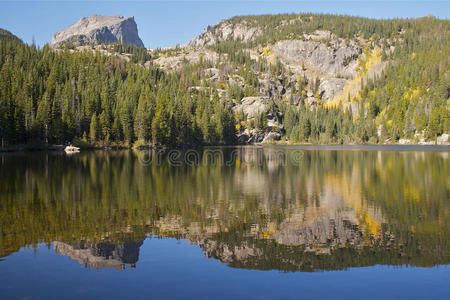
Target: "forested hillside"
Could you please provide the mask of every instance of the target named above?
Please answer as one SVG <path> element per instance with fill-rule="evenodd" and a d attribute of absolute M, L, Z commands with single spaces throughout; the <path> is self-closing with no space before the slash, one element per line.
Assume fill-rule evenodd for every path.
<path fill-rule="evenodd" d="M 281 92 L 271 96 L 283 116 L 282 136 L 291 141 L 323 143 L 336 142 L 364 142 L 379 143 L 404 141 L 408 142 L 433 141 L 440 135 L 449 132 L 449 103 L 450 89 L 449 84 L 450 22 L 429 16 L 417 19 L 374 20 L 354 17 L 303 14 L 238 17 L 223 21 L 214 27 L 208 28 L 202 35 L 186 44 L 191 48 L 206 47 L 228 57 L 228 61 L 236 64 L 240 73 L 245 79 L 246 90 L 256 89 L 255 94 L 264 95 L 268 93 L 261 86 L 267 77 L 271 82 L 264 87 L 271 92 L 281 87 Z"/>
<path fill-rule="evenodd" d="M 54 50 L 47 47 L 38 49 L 11 38 L 0 38 L 0 134 L 3 145 L 35 143 L 60 144 L 68 141 L 88 145 L 149 145 L 154 144 L 170 146 L 244 143 L 281 141 L 309 143 L 423 143 L 446 142 L 445 137 L 450 131 L 449 117 L 450 21 L 432 18 L 381 20 L 330 15 L 292 14 L 237 17 L 220 22 L 183 46 L 149 51 L 131 46 L 115 45 L 68 47 Z"/>
<path fill-rule="evenodd" d="M 67 49 L 55 52 L 46 46 L 40 50 L 24 44 L 0 41 L 0 133 L 3 143 L 64 143 L 68 141 L 114 145 L 130 145 L 137 140 L 148 143 L 150 140 L 157 144 L 172 146 L 201 144 L 205 142 L 217 144 L 222 143 L 233 143 L 235 139 L 235 123 L 230 108 L 217 98 L 210 99 L 208 92 L 200 93 L 194 97 L 190 95 L 179 74 L 165 73 L 151 66 L 147 68 L 119 57 L 104 55 L 90 51 L 74 52 Z M 144 56 L 138 48 L 127 48 L 135 51 L 130 61 L 137 61 Z M 124 50 L 119 46 L 114 46 L 115 49 Z"/>
<path fill-rule="evenodd" d="M 10 32 L 4 29 L 1 29 L 0 27 L 0 40 L 4 41 L 8 41 L 21 42 L 21 41 L 18 37 L 14 35 Z"/>

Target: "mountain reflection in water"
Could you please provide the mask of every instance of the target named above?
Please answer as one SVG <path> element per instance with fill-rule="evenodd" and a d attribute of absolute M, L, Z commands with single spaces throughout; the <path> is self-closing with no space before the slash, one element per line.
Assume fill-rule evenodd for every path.
<path fill-rule="evenodd" d="M 240 148 L 217 148 L 224 161 L 233 161 L 230 165 L 215 161 L 200 151 L 197 164 L 169 163 L 170 158 L 164 155 L 158 164 L 142 156 L 155 154 L 136 151 L 84 152 L 70 157 L 57 153 L 5 154 L 0 156 L 0 256 L 4 258 L 23 247 L 52 242 L 54 251 L 91 268 L 114 268 L 119 270 L 139 264 L 139 248 L 146 238 L 180 238 L 200 247 L 205 255 L 237 268 L 292 271 L 336 270 L 376 264 L 422 266 L 427 267 L 450 263 L 449 229 L 449 175 L 448 151 L 330 150 L 244 147 Z M 296 164 L 285 157 L 296 158 Z"/>
<path fill-rule="evenodd" d="M 69 244 L 61 242 L 54 242 L 53 244 L 55 253 L 67 256 L 83 265 L 87 267 L 98 269 L 103 268 L 113 268 L 117 270 L 121 270 L 125 269 L 126 264 L 133 268 L 138 260 L 139 256 L 139 248 L 143 243 L 143 241 L 138 241 L 134 242 L 128 242 L 116 245 L 109 243 L 88 244 L 81 242 L 74 244 Z"/>

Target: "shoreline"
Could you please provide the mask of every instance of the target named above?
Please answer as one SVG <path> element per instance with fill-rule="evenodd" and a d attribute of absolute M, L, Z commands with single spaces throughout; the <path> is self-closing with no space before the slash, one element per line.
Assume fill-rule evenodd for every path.
<path fill-rule="evenodd" d="M 274 142 L 276 143 L 265 143 L 226 145 L 207 145 L 191 147 L 178 147 L 170 148 L 166 147 L 142 146 L 135 147 L 131 146 L 116 145 L 110 146 L 90 146 L 88 147 L 78 146 L 81 151 L 97 151 L 101 150 L 106 151 L 131 150 L 148 150 L 153 149 L 157 150 L 162 149 L 168 150 L 175 149 L 183 149 L 215 147 L 243 147 L 247 146 L 262 147 L 290 147 L 311 149 L 336 150 L 366 150 L 384 148 L 396 148 L 392 150 L 402 150 L 410 148 L 413 150 L 429 149 L 433 148 L 437 150 L 445 150 L 450 151 L 450 143 L 442 144 L 370 144 L 325 144 L 297 143 Z M 62 145 L 13 145 L 3 148 L 0 147 L 0 153 L 37 152 L 63 152 L 66 146 Z"/>

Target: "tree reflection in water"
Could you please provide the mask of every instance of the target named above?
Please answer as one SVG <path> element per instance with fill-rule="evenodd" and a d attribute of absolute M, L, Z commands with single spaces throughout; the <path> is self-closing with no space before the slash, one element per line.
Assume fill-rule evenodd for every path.
<path fill-rule="evenodd" d="M 92 268 L 110 267 L 122 270 L 128 264 L 131 268 L 138 262 L 139 248 L 147 236 L 183 238 L 201 247 L 207 257 L 218 259 L 232 267 L 294 271 L 332 270 L 379 264 L 392 265 L 430 266 L 449 263 L 449 222 L 448 151 L 330 150 L 244 147 L 235 152 L 233 148 L 218 148 L 225 159 L 234 161 L 230 165 L 214 162 L 214 158 L 199 151 L 199 163 L 174 165 L 165 154 L 159 164 L 143 163 L 142 153 L 137 151 L 85 152 L 70 157 L 57 153 L 2 154 L 0 162 L 0 257 L 4 257 L 22 248 L 44 242 L 53 245 L 54 250 Z M 295 151 L 301 151 L 299 163 L 291 163 L 278 154 L 282 151 L 288 157 Z"/>

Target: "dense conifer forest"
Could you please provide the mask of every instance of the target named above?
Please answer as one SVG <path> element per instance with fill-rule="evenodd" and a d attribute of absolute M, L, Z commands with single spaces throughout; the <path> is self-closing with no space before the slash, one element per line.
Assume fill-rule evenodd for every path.
<path fill-rule="evenodd" d="M 234 118 L 228 106 L 222 101 L 213 97 L 211 102 L 208 93 L 201 93 L 194 97 L 190 95 L 178 74 L 169 74 L 152 67 L 145 68 L 138 64 L 118 58 L 90 52 L 72 52 L 68 49 L 56 52 L 47 47 L 40 49 L 17 42 L 0 41 L 0 45 L 1 135 L 3 142 L 12 143 L 63 143 L 70 141 L 124 145 L 130 145 L 137 140 L 171 146 L 184 145 L 195 145 L 205 143 L 233 143 L 235 138 L 235 125 Z M 130 49 L 136 52 L 136 61 L 140 61 L 139 54 L 146 50 Z"/>

